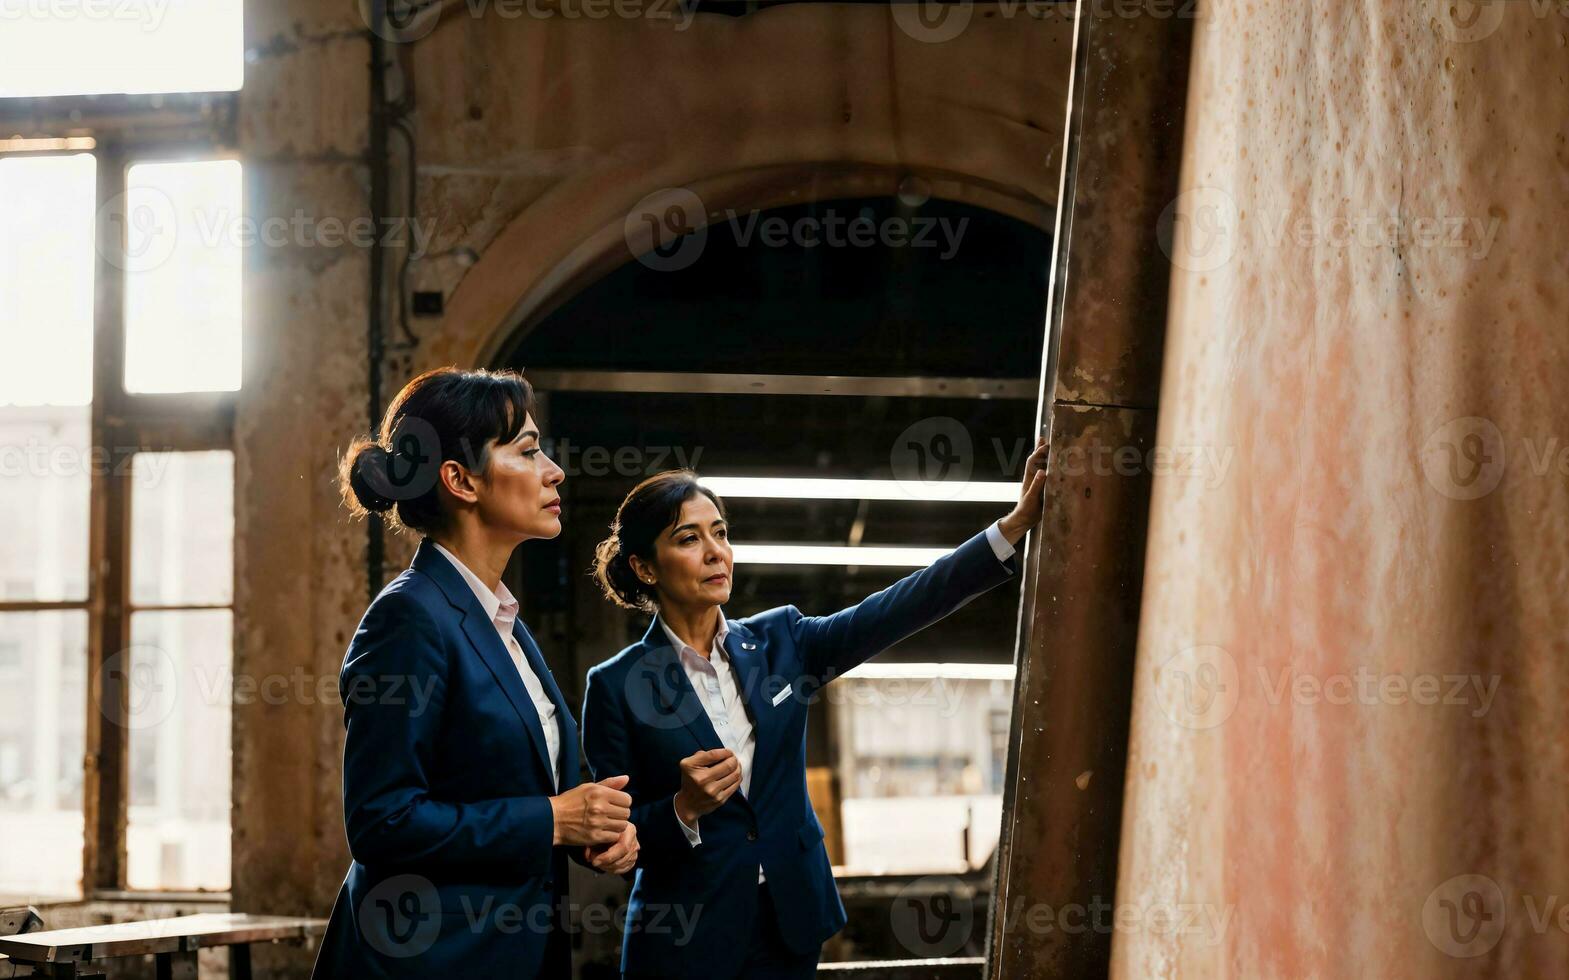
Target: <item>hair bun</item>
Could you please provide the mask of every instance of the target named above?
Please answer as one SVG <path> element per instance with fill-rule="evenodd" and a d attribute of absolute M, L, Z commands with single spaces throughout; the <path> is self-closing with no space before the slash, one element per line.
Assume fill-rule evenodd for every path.
<path fill-rule="evenodd" d="M 390 454 L 385 447 L 373 442 L 366 442 L 354 453 L 349 470 L 349 485 L 355 498 L 363 509 L 372 513 L 384 513 L 393 507 L 397 501 L 390 495 L 391 483 L 389 476 Z"/>

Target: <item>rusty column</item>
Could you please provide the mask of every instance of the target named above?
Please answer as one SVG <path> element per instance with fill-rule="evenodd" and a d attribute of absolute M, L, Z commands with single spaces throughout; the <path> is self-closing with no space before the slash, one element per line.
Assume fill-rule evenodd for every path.
<path fill-rule="evenodd" d="M 1079 4 L 1038 422 L 1052 444 L 1047 514 L 1029 547 L 1019 633 L 1018 673 L 988 957 L 989 975 L 1002 980 L 1105 976 L 1112 946 L 1112 912 L 1151 479 L 1148 461 L 1154 439 L 1170 266 L 1156 233 L 1178 182 L 1193 21 L 1177 8 L 1144 7 L 1135 15 Z"/>

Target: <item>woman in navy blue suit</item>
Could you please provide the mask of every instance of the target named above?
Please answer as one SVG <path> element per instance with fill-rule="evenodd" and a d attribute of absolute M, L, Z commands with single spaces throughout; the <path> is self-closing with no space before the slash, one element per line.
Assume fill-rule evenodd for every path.
<path fill-rule="evenodd" d="M 622 971 L 626 978 L 807 978 L 814 977 L 822 943 L 846 923 L 822 838 L 806 789 L 805 735 L 808 704 L 821 686 L 1017 574 L 1016 544 L 1041 517 L 1046 447 L 1042 442 L 1028 460 L 1019 501 L 1009 514 L 929 566 L 833 615 L 812 617 L 789 605 L 739 619 L 727 619 L 720 608 L 731 596 L 733 561 L 723 503 L 688 471 L 664 472 L 639 484 L 620 505 L 611 536 L 599 545 L 595 575 L 611 601 L 655 615 L 644 638 L 589 672 L 583 715 L 584 753 L 593 776 L 625 774 L 642 845 L 624 933 Z"/>
<path fill-rule="evenodd" d="M 560 534 L 562 471 L 540 448 L 528 383 L 515 373 L 445 369 L 420 375 L 389 406 L 377 439 L 357 439 L 342 461 L 343 495 L 356 513 L 390 513 L 394 527 L 423 536 L 412 564 L 371 602 L 350 644 L 339 680 L 345 708 L 344 809 L 351 864 L 334 906 L 313 975 L 318 978 L 570 977 L 570 953 L 564 930 L 566 857 L 617 875 L 632 869 L 639 849 L 623 774 L 579 786 L 576 724 L 500 575 L 518 543 Z"/>

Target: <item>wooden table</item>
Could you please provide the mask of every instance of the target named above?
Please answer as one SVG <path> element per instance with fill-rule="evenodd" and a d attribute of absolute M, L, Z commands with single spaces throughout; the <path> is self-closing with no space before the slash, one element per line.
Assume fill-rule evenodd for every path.
<path fill-rule="evenodd" d="M 226 946 L 230 948 L 230 976 L 236 980 L 251 980 L 250 944 L 258 942 L 302 942 L 322 936 L 326 920 L 236 913 L 210 913 L 162 919 L 45 931 L 0 938 L 0 955 L 8 956 L 13 965 L 32 966 L 36 976 L 60 978 L 103 977 L 103 960 L 154 955 L 159 980 L 194 980 L 197 976 L 197 952 L 203 948 Z"/>

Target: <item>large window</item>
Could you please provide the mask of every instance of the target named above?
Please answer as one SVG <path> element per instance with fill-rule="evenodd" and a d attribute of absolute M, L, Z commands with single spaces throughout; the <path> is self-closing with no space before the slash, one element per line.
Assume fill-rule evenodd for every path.
<path fill-rule="evenodd" d="M 233 499 L 232 394 L 240 387 L 240 173 L 225 128 L 242 75 L 239 0 L 169 0 L 140 4 L 24 0 L 0 5 L 0 307 L 0 600 L 0 841 L 0 904 L 152 890 L 224 890 L 228 888 Z"/>
<path fill-rule="evenodd" d="M 5 0 L 0 3 L 0 97 L 125 93 L 158 93 L 238 90 L 243 76 L 241 0 Z"/>

